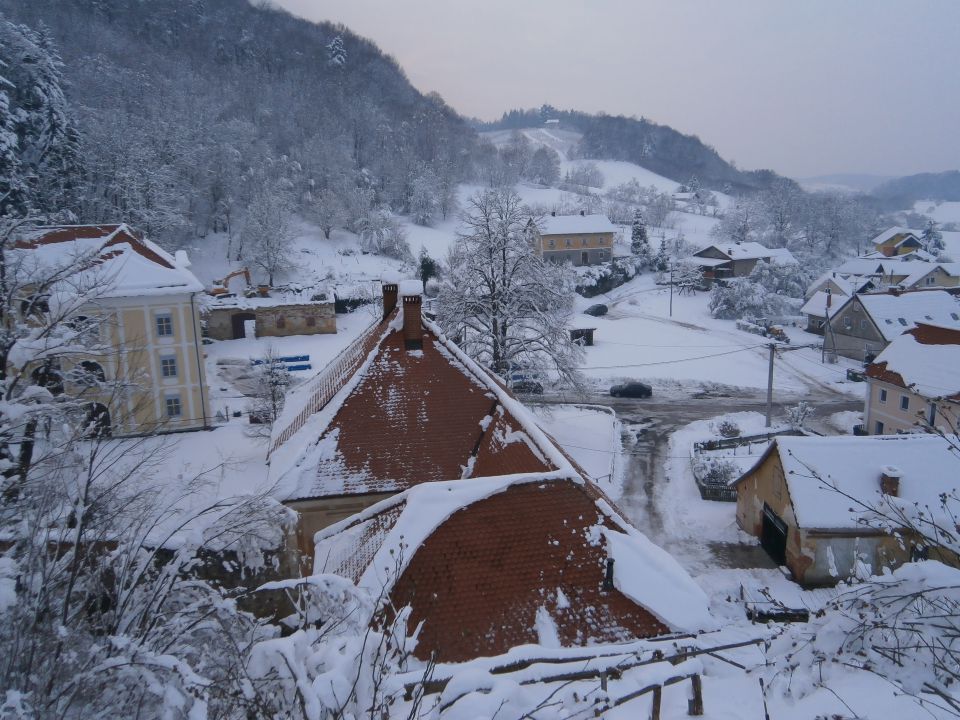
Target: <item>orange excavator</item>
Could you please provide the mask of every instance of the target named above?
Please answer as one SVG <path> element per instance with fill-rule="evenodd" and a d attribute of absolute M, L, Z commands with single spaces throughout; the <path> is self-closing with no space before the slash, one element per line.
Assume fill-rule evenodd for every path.
<path fill-rule="evenodd" d="M 242 268 L 232 272 L 222 279 L 213 281 L 212 286 L 207 292 L 210 296 L 219 297 L 225 295 L 230 294 L 229 281 L 236 277 L 243 276 L 245 280 L 246 284 L 244 291 L 251 287 L 251 276 L 248 268 Z"/>

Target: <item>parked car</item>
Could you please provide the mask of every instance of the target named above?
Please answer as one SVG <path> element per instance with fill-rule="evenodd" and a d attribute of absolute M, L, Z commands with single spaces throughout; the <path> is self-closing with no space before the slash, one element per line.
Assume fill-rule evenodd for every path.
<path fill-rule="evenodd" d="M 544 390 L 542 383 L 537 378 L 530 374 L 525 372 L 515 370 L 508 373 L 506 379 L 506 383 L 513 392 L 524 394 L 543 394 Z"/>
<path fill-rule="evenodd" d="M 584 314 L 599 317 L 607 314 L 608 310 L 608 306 L 604 304 L 595 304 L 584 310 Z"/>
<path fill-rule="evenodd" d="M 610 395 L 614 397 L 639 398 L 647 398 L 652 396 L 652 387 L 642 382 L 634 381 L 624 383 L 615 385 L 610 388 Z"/>

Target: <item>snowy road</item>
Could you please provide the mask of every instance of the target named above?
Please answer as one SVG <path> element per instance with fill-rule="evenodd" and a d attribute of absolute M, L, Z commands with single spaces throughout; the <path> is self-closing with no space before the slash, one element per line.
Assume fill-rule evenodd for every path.
<path fill-rule="evenodd" d="M 616 411 L 623 425 L 624 472 L 623 492 L 617 503 L 634 525 L 671 554 L 694 575 L 720 567 L 732 568 L 775 567 L 756 542 L 736 530 L 733 503 L 708 503 L 712 514 L 730 514 L 728 526 L 722 538 L 712 537 L 708 528 L 678 527 L 674 519 L 677 514 L 663 504 L 682 493 L 666 492 L 671 479 L 666 472 L 671 460 L 670 436 L 678 429 L 694 421 L 712 418 L 725 413 L 741 411 L 766 412 L 765 393 L 745 389 L 729 395 L 705 395 L 682 398 L 625 399 L 599 395 L 590 398 L 591 403 L 609 406 Z M 839 411 L 862 410 L 863 403 L 838 394 L 831 389 L 814 389 L 801 395 L 780 395 L 774 406 L 774 418 L 782 416 L 784 407 L 803 399 L 815 405 L 817 417 L 823 419 Z M 695 489 L 685 489 L 688 495 L 696 493 Z M 694 502 L 702 502 L 697 493 Z"/>

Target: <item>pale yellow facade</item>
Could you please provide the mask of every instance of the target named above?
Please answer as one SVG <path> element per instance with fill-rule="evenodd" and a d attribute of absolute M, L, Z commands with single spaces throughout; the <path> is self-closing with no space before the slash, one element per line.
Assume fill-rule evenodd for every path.
<path fill-rule="evenodd" d="M 541 256 L 548 260 L 559 262 L 569 261 L 575 265 L 590 265 L 608 261 L 612 258 L 612 252 L 614 236 L 612 232 L 607 233 L 559 234 L 544 234 L 539 236 L 538 251 Z"/>
<path fill-rule="evenodd" d="M 868 377 L 864 416 L 864 430 L 871 435 L 884 435 L 922 431 L 934 427 L 940 431 L 952 434 L 957 432 L 960 409 L 955 401 L 931 399 L 909 389 L 881 380 Z"/>
<path fill-rule="evenodd" d="M 109 423 L 112 434 L 125 435 L 198 429 L 211 425 L 211 414 L 200 337 L 200 318 L 194 295 L 182 294 L 108 299 L 98 302 L 97 307 L 89 310 L 90 316 L 99 319 L 99 344 L 108 347 L 110 351 L 77 358 L 74 364 L 95 363 L 84 367 L 102 369 L 103 378 L 111 387 L 110 397 L 69 382 L 64 390 L 70 395 L 89 398 L 91 403 L 99 403 L 109 411 Z"/>
<path fill-rule="evenodd" d="M 960 286 L 960 276 L 950 274 L 938 265 L 934 267 L 931 271 L 912 284 L 911 287 L 919 289 L 936 287 L 941 288 L 951 288 Z"/>

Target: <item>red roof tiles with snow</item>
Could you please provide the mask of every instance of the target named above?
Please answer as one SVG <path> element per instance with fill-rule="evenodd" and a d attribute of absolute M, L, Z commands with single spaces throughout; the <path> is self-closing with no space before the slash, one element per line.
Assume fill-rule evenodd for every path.
<path fill-rule="evenodd" d="M 424 659 L 434 653 L 437 660 L 453 662 L 502 653 L 518 645 L 546 641 L 537 634 L 538 611 L 549 614 L 561 645 L 574 646 L 662 635 L 671 630 L 646 610 L 614 588 L 603 589 L 607 555 L 603 540 L 592 536 L 591 527 L 616 528 L 597 508 L 596 502 L 604 497 L 596 486 L 569 481 L 518 484 L 459 510 L 439 526 L 414 553 L 389 594 L 394 607 L 411 606 L 410 629 L 423 622 L 415 654 Z"/>
<path fill-rule="evenodd" d="M 469 372 L 428 329 L 422 329 L 422 350 L 406 350 L 401 329 L 388 334 L 374 351 L 375 356 L 357 386 L 348 395 L 320 437 L 316 473 L 311 477 L 305 473 L 288 499 L 318 498 L 345 495 L 402 491 L 418 483 L 483 475 L 550 471 L 557 468 L 540 453 L 521 425 L 488 388 Z"/>

